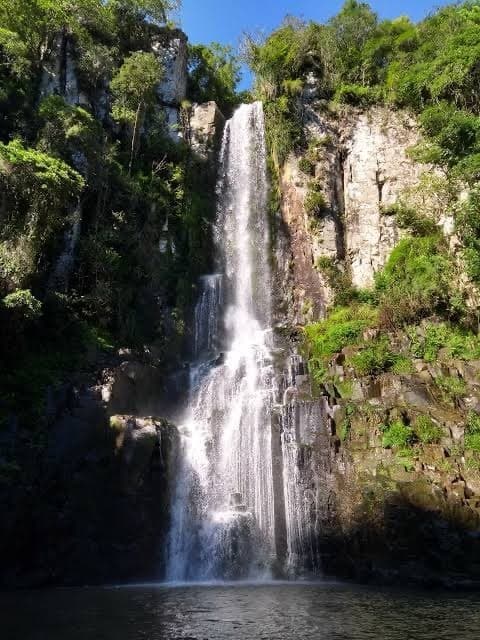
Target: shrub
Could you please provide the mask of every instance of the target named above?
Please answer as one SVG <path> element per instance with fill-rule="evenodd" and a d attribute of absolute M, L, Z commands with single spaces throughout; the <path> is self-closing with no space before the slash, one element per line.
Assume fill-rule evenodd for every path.
<path fill-rule="evenodd" d="M 277 170 L 281 167 L 288 157 L 291 152 L 298 146 L 303 134 L 302 122 L 299 111 L 294 100 L 290 97 L 285 95 L 265 102 L 265 108 L 266 137 L 268 146 L 274 165 Z"/>
<path fill-rule="evenodd" d="M 42 303 L 33 296 L 30 290 L 18 290 L 6 296 L 1 302 L 3 308 L 8 310 L 11 314 L 17 314 L 27 321 L 34 321 L 40 317 L 42 308 Z"/>
<path fill-rule="evenodd" d="M 446 398 L 452 401 L 456 401 L 465 395 L 467 387 L 466 383 L 463 379 L 456 376 L 441 376 L 437 378 L 436 377 L 435 381 L 437 385 L 441 390 Z"/>
<path fill-rule="evenodd" d="M 425 109 L 420 117 L 420 122 L 425 132 L 442 151 L 441 158 L 443 162 L 453 165 L 461 159 L 476 149 L 480 138 L 480 119 L 474 114 L 459 109 L 445 101 Z"/>
<path fill-rule="evenodd" d="M 448 323 L 425 323 L 419 332 L 418 327 L 411 327 L 407 329 L 407 334 L 410 339 L 412 353 L 417 357 L 425 359 L 428 362 L 434 362 L 438 358 L 440 349 L 445 349 L 449 357 L 458 358 L 465 360 L 475 359 L 480 358 L 480 337 L 473 333 Z"/>
<path fill-rule="evenodd" d="M 423 415 L 416 418 L 413 424 L 413 430 L 419 441 L 424 444 L 434 444 L 439 442 L 443 434 L 441 427 L 434 422 L 429 416 Z"/>
<path fill-rule="evenodd" d="M 395 361 L 391 369 L 392 373 L 399 375 L 408 375 L 413 373 L 414 369 L 412 361 L 410 357 L 403 355 L 398 355 L 395 357 Z"/>
<path fill-rule="evenodd" d="M 384 431 L 382 443 L 384 448 L 405 448 L 411 445 L 414 439 L 414 433 L 412 428 L 404 424 L 403 420 L 399 419 L 388 425 Z"/>
<path fill-rule="evenodd" d="M 398 464 L 404 467 L 405 471 L 410 472 L 414 470 L 415 466 L 415 450 L 412 448 L 403 448 L 398 451 L 396 458 Z"/>
<path fill-rule="evenodd" d="M 375 276 L 375 288 L 380 299 L 382 320 L 388 326 L 397 326 L 437 312 L 452 314 L 459 313 L 461 305 L 456 291 L 453 291 L 454 273 L 454 263 L 447 250 L 445 240 L 436 234 L 435 236 L 404 238 L 393 251 L 384 269 Z"/>
<path fill-rule="evenodd" d="M 400 228 L 409 230 L 414 236 L 430 236 L 435 234 L 438 230 L 435 221 L 417 213 L 414 209 L 399 203 L 398 203 L 382 208 L 382 213 L 385 215 L 395 215 L 397 223 Z"/>
<path fill-rule="evenodd" d="M 358 296 L 358 292 L 352 285 L 349 274 L 338 266 L 333 258 L 326 256 L 320 256 L 317 260 L 316 267 L 322 274 L 325 278 L 329 286 L 333 291 L 335 295 L 335 305 L 345 306 L 356 300 L 360 302 L 362 301 Z"/>
<path fill-rule="evenodd" d="M 301 171 L 307 175 L 312 176 L 314 175 L 315 171 L 315 163 L 307 157 L 302 157 L 299 162 L 299 167 Z"/>
<path fill-rule="evenodd" d="M 328 210 L 327 202 L 325 196 L 322 191 L 321 186 L 318 182 L 312 181 L 309 186 L 309 189 L 305 199 L 305 209 L 308 214 L 315 216 L 320 216 Z"/>
<path fill-rule="evenodd" d="M 339 433 L 339 437 L 342 442 L 345 442 L 348 438 L 350 434 L 351 430 L 351 424 L 350 420 L 346 419 L 342 422 Z"/>
<path fill-rule="evenodd" d="M 305 340 L 305 347 L 309 357 L 310 369 L 314 378 L 318 382 L 323 382 L 328 362 L 334 354 L 339 352 L 346 346 L 358 343 L 361 339 L 363 331 L 377 321 L 377 311 L 368 305 L 353 305 L 349 307 L 342 307 L 333 311 L 326 320 L 306 326 L 304 330 Z"/>
<path fill-rule="evenodd" d="M 475 283 L 480 283 L 480 187 L 471 191 L 468 197 L 460 206 L 457 212 L 455 221 L 456 225 L 456 230 L 466 248 L 465 254 L 468 275 Z"/>
<path fill-rule="evenodd" d="M 383 337 L 363 347 L 362 350 L 351 358 L 351 362 L 357 374 L 361 376 L 366 375 L 376 375 L 389 370 L 393 367 L 396 361 L 396 355 L 390 350 L 388 338 Z"/>
<path fill-rule="evenodd" d="M 337 89 L 334 100 L 340 104 L 348 104 L 354 106 L 365 107 L 375 103 L 379 100 L 379 92 L 369 87 L 359 86 L 361 85 L 348 84 L 350 85 L 342 85 Z"/>
<path fill-rule="evenodd" d="M 480 415 L 474 412 L 470 412 L 467 418 L 465 429 L 465 448 L 469 450 L 480 452 Z"/>

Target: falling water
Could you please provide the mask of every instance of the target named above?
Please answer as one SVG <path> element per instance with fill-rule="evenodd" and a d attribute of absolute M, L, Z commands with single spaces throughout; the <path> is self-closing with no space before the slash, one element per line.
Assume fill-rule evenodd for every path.
<path fill-rule="evenodd" d="M 77 247 L 79 241 L 82 222 L 82 210 L 80 200 L 77 204 L 70 217 L 70 223 L 64 235 L 64 248 L 57 262 L 49 280 L 48 286 L 49 290 L 54 290 L 64 292 L 68 290 L 70 277 L 74 264 Z"/>
<path fill-rule="evenodd" d="M 181 429 L 182 445 L 179 477 L 173 503 L 168 557 L 167 578 L 173 580 L 228 578 L 266 576 L 275 554 L 271 427 L 271 412 L 275 396 L 273 367 L 271 356 L 271 323 L 269 249 L 267 201 L 266 155 L 262 104 L 242 105 L 226 125 L 220 159 L 220 172 L 217 188 L 218 206 L 215 238 L 220 274 L 202 278 L 200 295 L 195 314 L 195 362 L 191 368 L 189 406 Z"/>

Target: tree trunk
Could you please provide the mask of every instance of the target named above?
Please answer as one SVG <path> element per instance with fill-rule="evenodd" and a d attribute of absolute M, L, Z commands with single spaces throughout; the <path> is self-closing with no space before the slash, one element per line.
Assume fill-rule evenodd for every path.
<path fill-rule="evenodd" d="M 129 175 L 131 175 L 134 160 L 136 153 L 139 136 L 140 126 L 141 117 L 143 108 L 143 101 L 141 101 L 138 106 L 136 113 L 134 127 L 132 137 L 131 149 L 129 167 Z"/>

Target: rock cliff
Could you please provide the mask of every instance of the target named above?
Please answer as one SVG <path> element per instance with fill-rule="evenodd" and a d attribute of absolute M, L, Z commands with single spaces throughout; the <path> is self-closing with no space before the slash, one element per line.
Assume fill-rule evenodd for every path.
<path fill-rule="evenodd" d="M 419 128 L 408 114 L 379 107 L 364 111 L 348 109 L 335 113 L 317 110 L 308 103 L 304 107 L 305 134 L 308 141 L 308 165 L 302 164 L 302 157 L 291 155 L 283 168 L 281 178 L 282 204 L 282 229 L 287 243 L 281 243 L 278 258 L 283 282 L 284 298 L 289 300 L 289 318 L 297 323 L 319 315 L 332 301 L 332 291 L 319 266 L 323 257 L 334 260 L 351 280 L 353 285 L 360 288 L 370 286 L 375 273 L 382 267 L 401 236 L 395 217 L 386 213 L 408 190 L 417 186 L 422 175 L 430 170 L 408 158 L 407 151 L 420 140 Z M 318 189 L 322 193 L 325 200 L 321 211 L 308 211 L 309 193 Z"/>
<path fill-rule="evenodd" d="M 413 162 L 407 150 L 420 140 L 419 128 L 408 114 L 379 107 L 359 111 L 352 108 L 333 113 L 304 104 L 304 122 L 308 149 L 302 157 L 290 156 L 281 173 L 281 210 L 277 226 L 276 261 L 281 294 L 277 300 L 278 342 L 292 355 L 284 365 L 282 409 L 283 468 L 287 523 L 289 500 L 303 515 L 293 535 L 290 569 L 373 581 L 472 586 L 480 583 L 480 493 L 478 460 L 466 443 L 480 408 L 479 360 L 458 357 L 442 348 L 434 355 L 418 354 L 406 369 L 360 376 L 353 365 L 356 348 L 346 347 L 329 361 L 321 383 L 309 376 L 300 327 L 325 315 L 334 302 L 334 291 L 322 265 L 335 265 L 337 276 L 359 288 L 370 287 L 404 233 L 391 213 L 392 205 L 421 187 L 424 174 L 431 174 L 430 168 Z M 410 341 L 424 342 L 431 327 L 423 321 L 408 338 L 401 330 L 384 333 L 399 350 Z M 364 344 L 382 337 L 377 329 L 364 332 Z M 319 207 L 308 206 L 312 193 L 321 195 Z M 449 236 L 453 230 L 439 222 L 439 226 Z M 424 191 L 421 195 L 427 203 L 431 195 Z"/>

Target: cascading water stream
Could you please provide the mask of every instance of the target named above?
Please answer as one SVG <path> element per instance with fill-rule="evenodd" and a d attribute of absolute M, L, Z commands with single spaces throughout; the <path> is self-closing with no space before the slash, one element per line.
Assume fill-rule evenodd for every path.
<path fill-rule="evenodd" d="M 168 555 L 167 578 L 171 581 L 266 576 L 275 553 L 271 428 L 271 412 L 275 397 L 274 376 L 271 354 L 271 281 L 269 263 L 269 236 L 267 216 L 267 179 L 263 111 L 261 103 L 240 106 L 226 126 L 220 160 L 220 175 L 217 187 L 218 204 L 216 230 L 216 244 L 220 274 L 202 277 L 200 296 L 195 315 L 195 363 L 191 369 L 189 406 L 181 429 L 182 441 L 179 476 L 173 503 Z"/>

